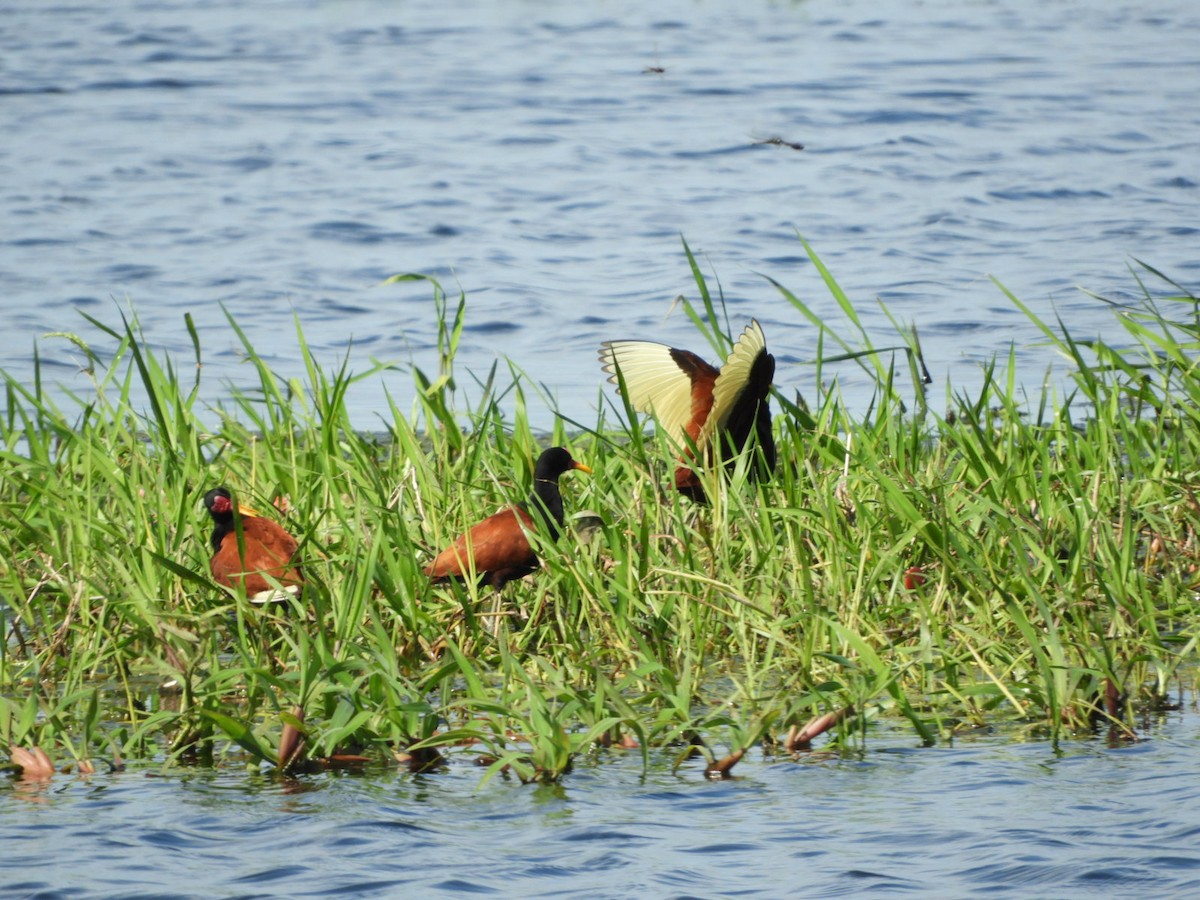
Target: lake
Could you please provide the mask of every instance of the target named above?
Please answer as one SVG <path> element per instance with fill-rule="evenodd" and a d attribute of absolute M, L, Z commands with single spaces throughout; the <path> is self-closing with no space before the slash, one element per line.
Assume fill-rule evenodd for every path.
<path fill-rule="evenodd" d="M 30 381 L 33 344 L 46 332 L 75 331 L 102 350 L 113 344 L 78 312 L 120 325 L 119 311 L 135 309 L 149 341 L 193 368 L 183 313 L 194 316 L 204 351 L 203 396 L 211 404 L 256 381 L 221 310 L 228 310 L 281 375 L 301 375 L 293 315 L 322 363 L 365 370 L 373 359 L 436 370 L 436 322 L 428 284 L 377 285 L 395 272 L 423 272 L 468 295 L 468 319 L 458 364 L 482 376 L 498 358 L 509 357 L 570 416 L 588 422 L 601 394 L 595 347 L 606 338 L 646 337 L 709 352 L 673 299 L 697 294 L 680 242 L 685 237 L 728 302 L 734 330 L 756 315 L 780 364 L 775 383 L 785 393 L 814 394 L 815 335 L 763 276 L 784 284 L 851 336 L 796 236 L 803 234 L 846 289 L 878 344 L 896 343 L 877 301 L 920 330 L 939 407 L 946 388 L 977 385 L 979 363 L 1017 343 L 1020 380 L 1036 391 L 1054 357 L 1036 345 L 1041 336 L 989 279 L 993 275 L 1042 316 L 1060 315 L 1078 337 L 1124 338 L 1110 308 L 1077 287 L 1123 301 L 1136 293 L 1134 257 L 1195 287 L 1200 153 L 1198 8 L 1182 0 L 1154 5 L 1011 2 L 583 2 L 151 2 L 5 4 L 0 213 L 0 313 L 7 328 L 0 367 Z M 386 387 L 405 404 L 412 377 L 398 371 L 356 385 L 349 399 L 358 427 L 376 426 Z M 40 341 L 45 379 L 86 392 L 81 353 L 63 339 Z M 852 402 L 866 384 L 848 364 L 841 377 Z M 552 412 L 539 400 L 530 415 L 547 425 Z"/>
<path fill-rule="evenodd" d="M 640 336 L 705 349 L 673 298 L 696 295 L 681 236 L 727 300 L 735 328 L 756 315 L 777 358 L 779 390 L 813 393 L 814 333 L 763 276 L 775 278 L 836 323 L 841 315 L 797 238 L 805 237 L 849 293 L 874 337 L 889 344 L 887 315 L 919 327 L 938 397 L 978 381 L 978 364 L 1016 344 L 1020 378 L 1036 391 L 1053 362 L 1036 330 L 989 279 L 994 276 L 1043 316 L 1060 315 L 1077 336 L 1124 340 L 1111 308 L 1077 286 L 1123 301 L 1136 297 L 1135 257 L 1195 288 L 1200 174 L 1200 8 L 1180 0 L 1147 5 L 1053 2 L 536 2 L 57 2 L 3 2 L 0 186 L 1 368 L 31 382 L 36 343 L 46 380 L 86 393 L 81 352 L 47 332 L 74 331 L 103 351 L 113 344 L 80 313 L 113 325 L 132 307 L 150 343 L 191 365 L 184 313 L 194 316 L 204 353 L 203 398 L 214 405 L 254 381 L 223 309 L 283 376 L 299 375 L 295 319 L 321 362 L 366 370 L 374 359 L 435 368 L 436 323 L 428 284 L 378 285 L 395 272 L 422 272 L 467 295 L 468 317 L 458 364 L 480 374 L 507 357 L 551 394 L 530 416 L 547 425 L 555 407 L 587 423 L 601 395 L 595 347 L 603 339 Z M 580 762 L 560 786 L 532 787 L 483 775 L 464 756 L 441 773 L 419 777 L 389 769 L 278 780 L 238 766 L 161 771 L 153 766 L 35 785 L 0 778 L 0 895 L 7 897 L 528 896 L 579 897 L 854 896 L 1185 897 L 1200 891 L 1200 780 L 1195 763 L 1200 728 L 1190 694 L 1181 709 L 1144 724 L 1139 742 L 1110 746 L 1100 737 L 1055 746 L 990 732 L 920 749 L 908 732 L 874 724 L 861 755 L 772 761 L 752 752 L 728 782 L 707 782 L 698 763 L 673 773 L 664 753 L 644 777 L 638 760 L 613 752 Z M 401 370 L 356 384 L 349 401 L 358 427 L 375 427 L 386 389 L 405 403 L 413 383 Z M 847 398 L 865 403 L 854 369 L 844 369 Z"/>
<path fill-rule="evenodd" d="M 498 778 L 483 786 L 468 752 L 440 774 L 417 776 L 380 771 L 276 780 L 235 767 L 219 770 L 174 770 L 164 777 L 141 768 L 114 775 L 59 776 L 48 786 L 0 781 L 0 832 L 5 846 L 0 895 L 7 897 L 266 897 L 270 896 L 715 897 L 852 896 L 1126 898 L 1193 896 L 1200 888 L 1200 778 L 1195 763 L 1200 721 L 1189 696 L 1185 710 L 1158 717 L 1135 743 L 1066 742 L 1057 751 L 1045 742 L 1015 743 L 1011 735 L 985 733 L 926 750 L 913 746 L 912 734 L 878 727 L 861 755 L 769 760 L 752 751 L 727 781 L 706 781 L 700 761 L 671 774 L 669 753 L 660 754 L 644 779 L 639 758 L 610 753 L 582 763 L 559 785 L 533 787 Z"/>

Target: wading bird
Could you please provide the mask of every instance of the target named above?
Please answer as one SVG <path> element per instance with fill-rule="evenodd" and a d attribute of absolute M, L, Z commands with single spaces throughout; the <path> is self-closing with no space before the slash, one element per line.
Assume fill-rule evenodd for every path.
<path fill-rule="evenodd" d="M 217 487 L 204 496 L 204 503 L 214 521 L 211 542 L 214 552 L 210 565 L 212 576 L 219 583 L 231 588 L 243 586 L 248 599 L 257 604 L 286 599 L 288 595 L 298 594 L 303 584 L 303 578 L 296 557 L 297 541 L 274 521 L 260 516 L 251 508 L 238 503 L 237 510 L 241 525 L 243 553 L 239 554 L 239 546 L 232 495 L 226 487 Z"/>
<path fill-rule="evenodd" d="M 556 447 L 545 450 L 535 464 L 533 492 L 525 502 L 510 506 L 478 523 L 439 554 L 423 571 L 436 582 L 456 577 L 466 578 L 473 571 L 480 582 L 498 589 L 511 580 L 520 578 L 536 569 L 539 563 L 527 534 L 535 530 L 551 541 L 556 540 L 564 524 L 564 513 L 559 485 L 560 475 L 575 468 L 590 474 L 591 468 L 574 460 L 565 448 Z"/>
<path fill-rule="evenodd" d="M 776 456 L 768 397 L 775 369 L 775 358 L 766 350 L 765 337 L 757 320 L 751 320 L 719 370 L 691 352 L 651 341 L 627 340 L 603 342 L 598 356 L 611 382 L 623 387 L 631 408 L 654 415 L 669 438 L 683 449 L 674 477 L 676 490 L 700 503 L 706 499 L 700 478 L 692 465 L 693 447 L 703 455 L 703 463 L 710 464 L 719 459 L 732 466 L 734 456 L 746 448 L 754 434 L 761 455 L 749 469 L 753 477 L 766 479 L 774 469 Z"/>

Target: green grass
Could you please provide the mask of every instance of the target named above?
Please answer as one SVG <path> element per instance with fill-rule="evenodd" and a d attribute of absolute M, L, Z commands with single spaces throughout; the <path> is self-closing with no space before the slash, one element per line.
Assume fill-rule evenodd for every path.
<path fill-rule="evenodd" d="M 228 320 L 256 371 L 258 386 L 219 409 L 198 409 L 199 366 L 204 352 L 188 319 L 197 372 L 151 352 L 135 321 L 87 324 L 118 345 L 106 359 L 71 334 L 87 358 L 94 389 L 60 408 L 43 388 L 6 378 L 0 469 L 0 748 L 41 745 L 57 758 L 274 762 L 287 724 L 305 732 L 309 761 L 343 754 L 387 762 L 401 749 L 422 760 L 485 757 L 484 782 L 503 770 L 527 781 L 557 780 L 589 754 L 629 742 L 647 767 L 654 755 L 719 757 L 758 745 L 785 753 L 780 744 L 813 717 L 853 707 L 822 742 L 855 752 L 871 738 L 870 721 L 886 716 L 908 724 L 917 743 L 934 744 L 981 725 L 1049 741 L 1106 727 L 1130 735 L 1136 715 L 1166 704 L 1195 662 L 1200 382 L 1196 378 L 1200 301 L 1144 265 L 1139 306 L 1113 308 L 1128 337 L 1122 347 L 1073 338 L 1061 322 L 1044 322 L 1010 296 L 1074 367 L 1070 395 L 1025 395 L 1012 357 L 988 367 L 970 395 L 952 388 L 944 416 L 927 395 L 916 329 L 896 327 L 879 345 L 811 250 L 850 333 L 837 331 L 783 285 L 771 284 L 795 311 L 797 326 L 812 329 L 819 385 L 825 364 L 853 361 L 873 380 L 868 412 L 852 415 L 834 384 L 800 402 L 775 396 L 777 442 L 781 464 L 770 484 L 711 483 L 712 505 L 701 508 L 664 491 L 674 460 L 663 442 L 630 418 L 618 399 L 581 423 L 576 412 L 539 435 L 529 424 L 528 407 L 546 402 L 514 367 L 479 378 L 464 409 L 454 360 L 469 308 L 435 283 L 440 359 L 436 374 L 412 369 L 416 400 L 408 410 L 390 401 L 386 435 L 352 429 L 345 399 L 355 381 L 381 376 L 314 364 L 297 321 L 303 384 L 274 375 L 233 319 Z M 491 590 L 429 584 L 420 568 L 464 527 L 527 493 L 537 449 L 564 443 L 595 472 L 562 479 L 567 511 L 596 510 L 604 521 L 590 543 L 570 535 L 543 549 L 543 570 L 503 592 L 500 636 L 490 634 Z M 204 491 L 227 483 L 262 510 L 283 497 L 310 582 L 302 605 L 255 608 L 208 579 Z M 686 310 L 716 349 L 742 323 L 729 321 L 688 250 L 699 296 Z"/>

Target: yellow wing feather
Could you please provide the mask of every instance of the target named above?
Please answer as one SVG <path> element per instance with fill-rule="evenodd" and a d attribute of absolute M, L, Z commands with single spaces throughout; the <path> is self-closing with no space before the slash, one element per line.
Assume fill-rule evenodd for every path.
<path fill-rule="evenodd" d="M 702 429 L 697 442 L 698 446 L 705 446 L 726 423 L 739 395 L 747 384 L 755 359 L 766 349 L 765 337 L 758 321 L 753 318 L 728 355 L 713 388 L 713 405 L 709 416 Z"/>
<path fill-rule="evenodd" d="M 687 444 L 685 429 L 692 416 L 691 380 L 671 356 L 671 347 L 661 343 L 635 340 L 603 342 L 600 353 L 600 360 L 612 383 L 619 384 L 618 369 L 625 383 L 626 397 L 633 408 L 656 416 L 660 426 L 673 441 L 682 446 Z"/>

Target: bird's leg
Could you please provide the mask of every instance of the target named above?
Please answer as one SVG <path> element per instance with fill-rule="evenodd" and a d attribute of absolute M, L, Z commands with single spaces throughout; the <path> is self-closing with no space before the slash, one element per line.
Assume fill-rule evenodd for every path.
<path fill-rule="evenodd" d="M 496 588 L 494 591 L 489 611 L 484 614 L 485 622 L 485 629 L 494 640 L 498 636 L 500 625 L 500 619 L 504 614 L 501 609 L 503 600 L 501 588 Z"/>

